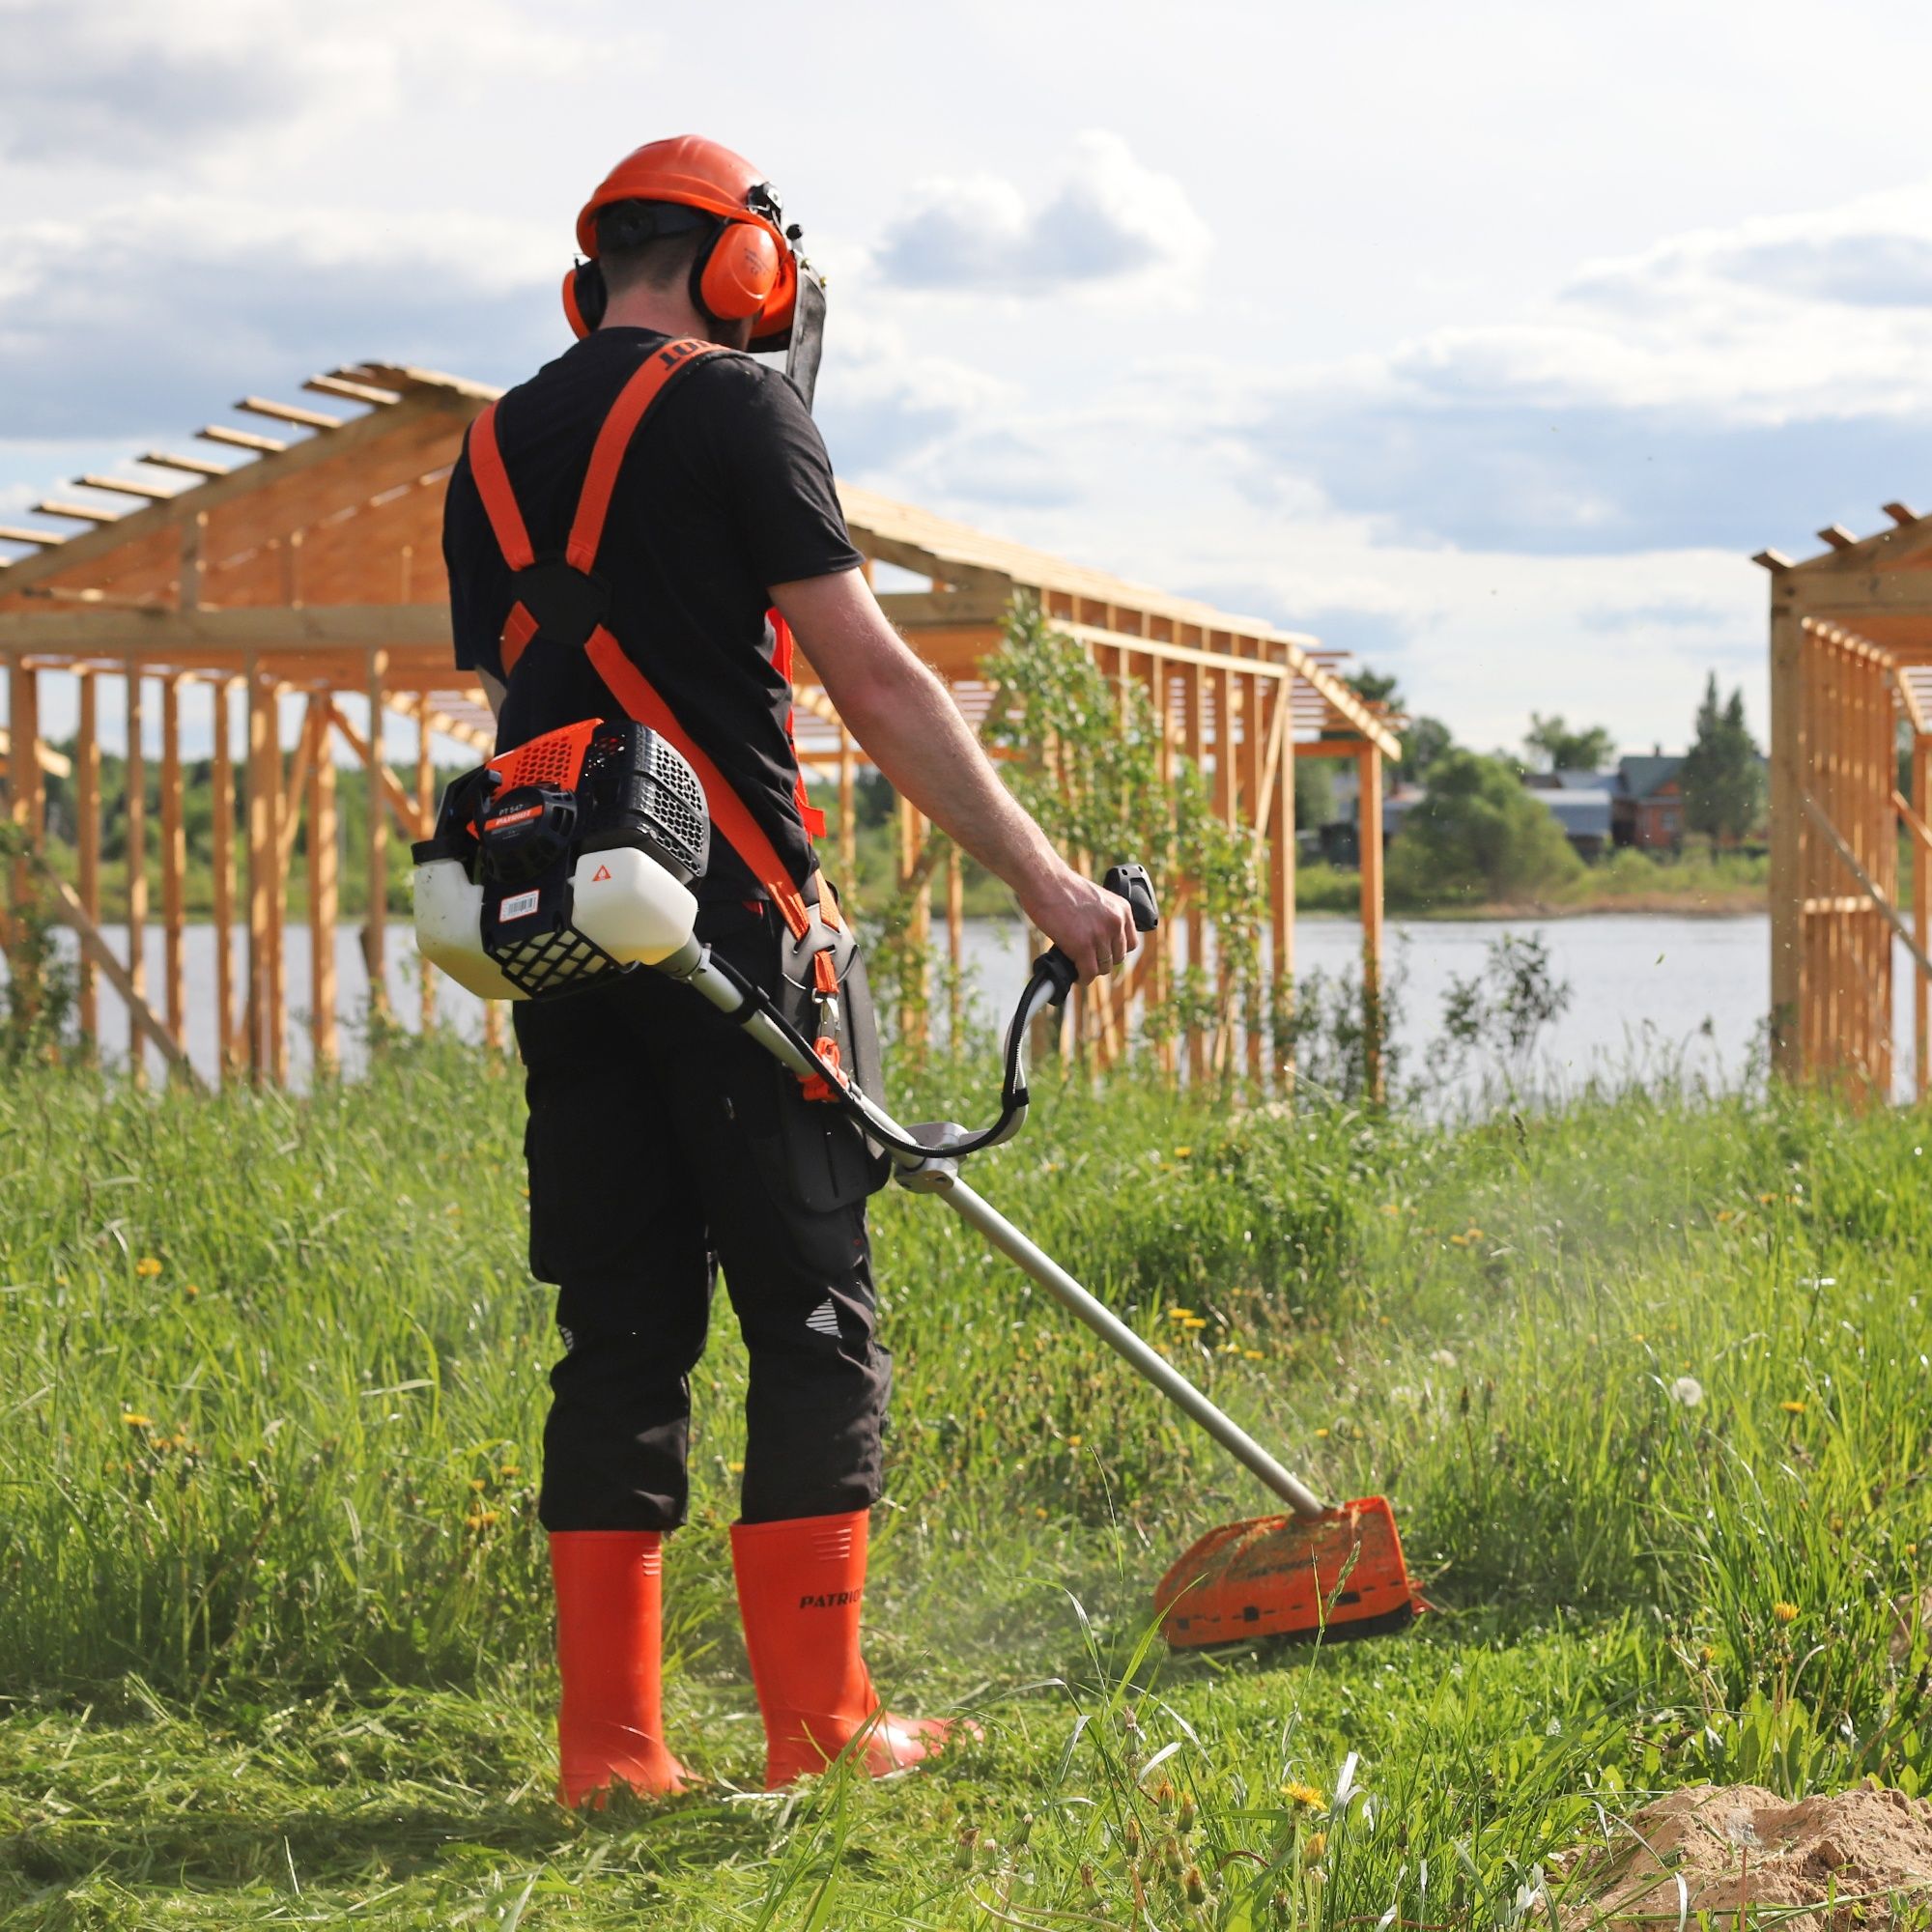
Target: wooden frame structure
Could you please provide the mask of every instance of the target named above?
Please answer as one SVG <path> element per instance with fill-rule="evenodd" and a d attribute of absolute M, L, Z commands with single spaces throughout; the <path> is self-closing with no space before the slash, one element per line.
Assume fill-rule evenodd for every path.
<path fill-rule="evenodd" d="M 61 913 L 80 935 L 80 1022 L 96 1032 L 100 979 L 128 1005 L 131 1026 L 173 1066 L 187 1069 L 184 727 L 207 736 L 213 844 L 213 1032 L 221 1069 L 279 1081 L 288 1070 L 288 897 L 299 828 L 306 826 L 312 1049 L 319 1066 L 337 1059 L 340 759 L 358 765 L 369 802 L 362 956 L 372 1001 L 384 1002 L 388 824 L 420 838 L 433 815 L 436 741 L 486 755 L 494 728 L 482 696 L 451 668 L 440 539 L 442 489 L 469 421 L 497 391 L 428 370 L 362 363 L 310 379 L 327 411 L 250 396 L 235 407 L 275 433 L 216 422 L 197 434 L 239 461 L 150 450 L 139 476 L 90 474 L 35 511 L 84 528 L 0 525 L 0 543 L 26 549 L 0 566 L 0 643 L 13 743 L 34 742 L 40 755 L 9 774 L 9 811 L 31 846 L 12 884 L 16 901 L 53 871 L 44 856 L 46 774 L 67 762 L 44 743 L 44 678 L 74 682 L 74 880 L 56 882 Z M 1167 748 L 1212 769 L 1217 810 L 1250 832 L 1268 858 L 1272 974 L 1285 998 L 1293 975 L 1293 756 L 1350 756 L 1360 770 L 1364 825 L 1380 824 L 1381 760 L 1400 750 L 1389 720 L 1351 692 L 1315 640 L 1101 575 L 853 488 L 842 492 L 854 541 L 870 561 L 914 574 L 926 587 L 885 592 L 882 604 L 982 728 L 998 700 L 980 669 L 1015 593 L 1028 593 L 1115 678 L 1142 682 L 1167 724 Z M 101 696 L 120 708 L 128 771 L 126 958 L 101 933 Z M 805 665 L 800 671 L 800 753 L 809 774 L 838 788 L 843 870 L 852 872 L 853 783 L 865 756 Z M 899 878 L 925 931 L 942 884 L 952 957 L 962 948 L 959 859 L 901 802 Z M 1133 979 L 1087 1001 L 1067 1037 L 1109 1058 L 1128 1039 L 1134 1002 L 1159 996 L 1177 967 L 1173 920 Z M 1191 1070 L 1268 1066 L 1263 1020 L 1252 1013 L 1184 1046 Z M 1383 917 L 1379 840 L 1368 838 L 1362 869 L 1365 977 L 1377 985 Z M 151 1002 L 144 946 L 151 876 L 158 876 L 164 984 Z M 151 722 L 159 724 L 159 824 L 151 853 L 144 761 Z M 414 772 L 399 776 L 386 746 L 401 717 L 414 737 Z M 1182 895 L 1177 907 L 1191 957 L 1203 957 L 1203 922 Z M 233 971 L 231 932 L 246 933 L 244 968 Z"/>
<path fill-rule="evenodd" d="M 1771 575 L 1772 1063 L 1775 1073 L 1793 1080 L 1837 1082 L 1862 1099 L 1888 1100 L 1894 1091 L 1894 939 L 1914 962 L 1915 1089 L 1921 1100 L 1932 1087 L 1932 521 L 1894 501 L 1884 506 L 1891 526 L 1861 540 L 1835 524 L 1818 532 L 1827 550 L 1798 564 L 1768 549 L 1754 557 Z M 1901 826 L 1909 838 L 1913 901 L 1909 917 L 1899 907 L 1898 852 Z M 1908 748 L 1906 786 L 1899 787 L 1900 762 Z"/>

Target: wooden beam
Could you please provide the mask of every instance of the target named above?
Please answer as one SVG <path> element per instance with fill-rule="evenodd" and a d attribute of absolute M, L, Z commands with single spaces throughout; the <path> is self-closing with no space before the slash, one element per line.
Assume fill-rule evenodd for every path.
<path fill-rule="evenodd" d="M 146 1001 L 145 928 L 148 906 L 143 676 L 131 667 L 126 679 L 127 744 L 125 761 L 126 790 L 124 816 L 126 854 L 126 901 L 128 950 L 128 978 L 136 999 Z M 143 1051 L 136 1040 L 130 1054 L 130 1071 L 137 1085 L 146 1077 Z"/>
<path fill-rule="evenodd" d="M 388 1009 L 386 983 L 386 917 L 389 811 L 411 804 L 383 755 L 387 653 L 378 648 L 370 653 L 367 691 L 371 718 L 366 741 L 358 747 L 338 707 L 330 706 L 335 726 L 357 751 L 365 768 L 367 840 L 365 860 L 366 910 L 361 941 L 371 1015 L 386 1015 Z"/>
<path fill-rule="evenodd" d="M 282 788 L 277 861 L 279 878 L 285 883 L 292 868 L 295 843 L 298 835 L 309 772 L 317 753 L 315 739 L 316 714 L 312 697 Z"/>
<path fill-rule="evenodd" d="M 204 1085 L 185 1053 L 153 1010 L 141 990 L 107 942 L 94 920 L 89 917 L 74 889 L 55 872 L 44 857 L 35 852 L 31 861 L 51 886 L 64 921 L 75 932 L 81 951 L 120 996 L 128 1009 L 132 1031 L 154 1044 L 172 1072 L 191 1088 L 202 1092 Z M 140 1048 L 136 1044 L 133 1057 L 138 1060 Z"/>
<path fill-rule="evenodd" d="M 236 410 L 325 433 L 343 427 L 348 419 L 323 412 L 260 397 L 246 396 L 232 406 Z"/>
<path fill-rule="evenodd" d="M 446 647 L 449 635 L 449 608 L 442 603 L 397 605 L 308 605 L 297 611 L 278 606 L 182 611 L 159 607 L 0 611 L 0 648 L 49 653 L 149 653 L 206 648 L 270 653 L 345 647 L 364 650 L 370 645 Z M 460 683 L 460 673 L 450 672 L 445 685 Z"/>
<path fill-rule="evenodd" d="M 1808 576 L 1796 572 L 1782 581 L 1798 609 L 1804 614 L 1825 618 L 1855 619 L 1862 615 L 1888 613 L 1932 616 L 1932 569 Z"/>
<path fill-rule="evenodd" d="M 197 437 L 225 446 L 235 447 L 262 454 L 279 454 L 293 447 L 287 441 L 219 424 L 205 426 L 196 432 Z"/>
<path fill-rule="evenodd" d="M 1810 791 L 1806 788 L 1800 797 L 1806 816 L 1814 824 L 1913 956 L 1922 975 L 1932 976 L 1932 955 L 1920 943 L 1888 896 L 1884 894 Z"/>
<path fill-rule="evenodd" d="M 373 755 L 370 739 L 357 729 L 337 706 L 330 706 L 330 721 L 358 759 L 373 770 L 380 798 L 371 795 L 372 822 L 382 822 L 384 802 L 405 838 L 414 842 L 431 837 L 434 822 L 421 820 L 413 802 L 385 761 Z"/>
<path fill-rule="evenodd" d="M 331 374 L 319 374 L 305 381 L 302 386 L 305 391 L 338 397 L 374 406 L 391 406 L 403 400 L 403 391 L 381 387 Z"/>
<path fill-rule="evenodd" d="M 33 513 L 59 517 L 99 526 L 110 526 L 124 521 L 122 515 L 61 499 L 48 498 L 31 505 Z"/>
<path fill-rule="evenodd" d="M 1782 572 L 1794 568 L 1793 560 L 1775 549 L 1768 548 L 1752 555 L 1750 561 L 1773 572 Z"/>
<path fill-rule="evenodd" d="M 215 980 L 215 1031 L 220 1077 L 230 1078 L 238 1063 L 233 976 L 233 924 L 236 889 L 235 857 L 235 791 L 229 679 L 213 679 L 211 842 L 212 846 L 212 913 Z"/>
<path fill-rule="evenodd" d="M 1004 618 L 1010 595 L 997 588 L 949 589 L 942 592 L 886 592 L 876 598 L 889 620 L 896 626 L 917 630 L 921 625 L 997 624 Z"/>
<path fill-rule="evenodd" d="M 36 546 L 44 549 L 57 547 L 67 541 L 65 534 L 49 532 L 14 525 L 0 524 L 0 540 Z"/>
<path fill-rule="evenodd" d="M 1901 501 L 1894 500 L 1884 503 L 1881 507 L 1884 513 L 1897 526 L 1902 526 L 1915 523 L 1918 520 L 1918 514 Z"/>
<path fill-rule="evenodd" d="M 1819 539 L 1834 550 L 1846 550 L 1855 546 L 1859 540 L 1855 534 L 1840 525 L 1833 524 L 1819 529 L 1816 533 Z"/>
<path fill-rule="evenodd" d="M 308 781 L 308 916 L 311 962 L 311 1039 L 316 1074 L 321 1077 L 334 1071 L 338 1058 L 336 932 L 339 908 L 338 828 L 336 807 L 336 774 L 328 740 L 328 718 L 332 705 L 327 696 L 319 693 L 309 697 L 309 736 L 315 749 Z"/>
<path fill-rule="evenodd" d="M 185 914 L 185 886 L 186 859 L 181 747 L 180 676 L 164 679 L 162 690 L 162 760 L 160 785 L 160 847 L 162 912 L 164 934 L 164 1008 L 167 1027 L 177 1042 L 185 1045 L 186 1005 L 184 953 Z"/>
<path fill-rule="evenodd" d="M 68 756 L 54 750 L 43 739 L 36 744 L 36 755 L 41 771 L 47 776 L 65 778 L 71 775 L 71 765 Z M 12 756 L 13 738 L 11 728 L 0 727 L 0 769 L 5 769 Z"/>
<path fill-rule="evenodd" d="M 196 455 L 183 455 L 152 449 L 141 454 L 136 460 L 142 464 L 176 470 L 202 478 L 217 478 L 231 474 L 231 467 Z"/>
<path fill-rule="evenodd" d="M 79 678 L 75 788 L 78 886 L 82 911 L 90 925 L 98 925 L 99 917 L 100 799 L 100 759 L 98 736 L 98 674 L 84 671 Z M 83 947 L 77 987 L 77 1015 L 83 1036 L 91 1041 L 99 1038 L 99 1012 L 96 975 L 98 970 L 93 955 Z"/>
<path fill-rule="evenodd" d="M 213 510 L 242 493 L 279 483 L 320 462 L 332 462 L 394 433 L 399 425 L 440 415 L 467 422 L 478 408 L 472 395 L 453 389 L 422 388 L 390 410 L 374 410 L 338 429 L 290 444 L 214 422 L 196 433 L 206 440 L 275 457 L 273 462 L 242 464 L 147 510 L 132 510 L 110 529 L 97 529 L 68 540 L 72 547 L 56 562 L 52 556 L 26 556 L 14 564 L 7 589 L 105 554 L 120 544 L 152 534 L 195 510 Z"/>
<path fill-rule="evenodd" d="M 101 491 L 121 494 L 151 501 L 169 501 L 177 493 L 151 483 L 92 473 L 87 473 L 75 479 L 76 485 Z"/>

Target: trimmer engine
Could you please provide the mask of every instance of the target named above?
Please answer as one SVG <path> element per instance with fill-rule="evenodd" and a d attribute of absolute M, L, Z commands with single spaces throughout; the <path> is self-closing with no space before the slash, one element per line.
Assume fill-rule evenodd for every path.
<path fill-rule="evenodd" d="M 634 722 L 591 719 L 545 735 L 457 778 L 446 789 L 433 838 L 415 844 L 415 915 L 419 951 L 471 991 L 485 998 L 543 998 L 587 987 L 639 964 L 654 964 L 675 953 L 690 938 L 697 908 L 687 884 L 705 869 L 710 821 L 702 787 L 684 757 L 659 734 Z"/>

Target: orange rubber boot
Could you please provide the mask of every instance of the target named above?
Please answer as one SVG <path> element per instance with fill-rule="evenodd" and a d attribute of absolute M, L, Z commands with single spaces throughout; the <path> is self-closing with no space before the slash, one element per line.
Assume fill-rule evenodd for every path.
<path fill-rule="evenodd" d="M 914 1765 L 939 1752 L 953 1726 L 943 1720 L 905 1719 L 882 1711 L 859 1648 L 861 1609 L 867 1565 L 868 1512 L 731 1526 L 734 1571 L 749 1661 L 767 1736 L 766 1789 L 775 1791 L 803 1774 L 823 1772 L 863 1732 L 866 1740 L 856 1755 L 871 1776 Z"/>
<path fill-rule="evenodd" d="M 621 1782 L 641 1796 L 656 1798 L 683 1791 L 688 1775 L 663 1743 L 661 1702 L 661 1535 L 653 1531 L 551 1532 L 549 1542 L 557 1610 L 557 1650 L 563 1685 L 558 1724 L 560 1766 L 558 1798 L 573 1809 L 588 1799 L 600 1809 L 608 1787 Z"/>

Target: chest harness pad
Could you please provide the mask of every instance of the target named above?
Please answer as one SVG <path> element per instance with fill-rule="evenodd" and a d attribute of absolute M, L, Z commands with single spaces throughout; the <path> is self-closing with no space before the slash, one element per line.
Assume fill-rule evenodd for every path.
<path fill-rule="evenodd" d="M 809 906 L 768 835 L 719 768 L 681 725 L 669 706 L 607 626 L 610 589 L 595 568 L 615 482 L 632 442 L 656 401 L 684 371 L 711 355 L 735 353 L 696 339 L 676 339 L 652 352 L 626 382 L 600 427 L 563 551 L 536 554 L 497 446 L 495 401 L 473 420 L 467 444 L 471 469 L 491 528 L 512 578 L 514 600 L 501 634 L 501 667 L 506 683 L 532 644 L 582 651 L 627 715 L 660 734 L 683 755 L 701 781 L 714 826 L 770 896 L 792 935 L 793 952 L 808 956 L 819 1014 L 817 1052 L 833 1070 L 839 1068 L 838 1000 L 840 956 L 851 954 L 851 943 L 832 894 L 823 891 L 817 907 Z M 788 709 L 784 728 L 794 766 L 794 800 L 808 836 L 824 836 L 824 813 L 810 805 L 793 740 L 793 715 Z M 793 659 L 792 635 L 781 614 L 773 610 L 774 667 L 790 690 Z M 808 1097 L 831 1098 L 823 1080 L 808 1085 Z"/>

